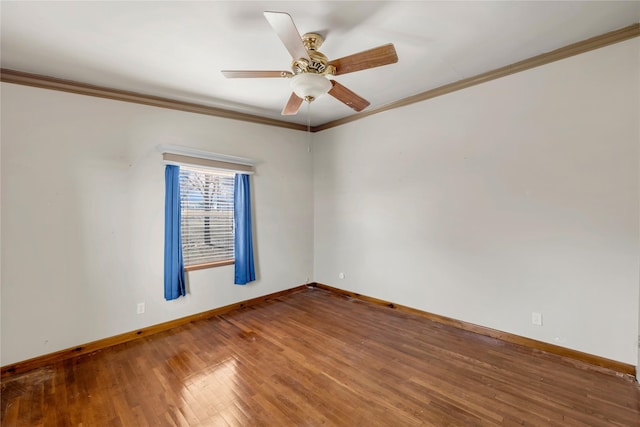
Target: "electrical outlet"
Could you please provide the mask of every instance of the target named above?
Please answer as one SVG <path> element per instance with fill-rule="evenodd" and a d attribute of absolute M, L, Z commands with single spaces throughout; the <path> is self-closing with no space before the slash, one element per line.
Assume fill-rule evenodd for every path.
<path fill-rule="evenodd" d="M 532 315 L 531 320 L 533 325 L 542 326 L 542 314 L 537 312 L 532 312 Z"/>
<path fill-rule="evenodd" d="M 137 304 L 137 314 L 144 314 L 145 312 L 145 303 L 143 302 Z"/>
<path fill-rule="evenodd" d="M 339 279 L 343 279 L 345 278 L 345 274 L 342 272 L 340 272 L 339 275 Z"/>

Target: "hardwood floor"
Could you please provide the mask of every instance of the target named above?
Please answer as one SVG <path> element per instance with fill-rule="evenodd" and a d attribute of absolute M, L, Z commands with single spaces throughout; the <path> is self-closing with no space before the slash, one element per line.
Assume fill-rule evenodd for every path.
<path fill-rule="evenodd" d="M 347 426 L 484 425 L 640 426 L 640 387 L 629 379 L 585 368 L 581 363 L 467 332 L 413 315 L 317 289 L 307 289 L 260 304 L 194 323 L 20 375 L 2 381 L 1 426 L 309 426 L 326 425 Z"/>

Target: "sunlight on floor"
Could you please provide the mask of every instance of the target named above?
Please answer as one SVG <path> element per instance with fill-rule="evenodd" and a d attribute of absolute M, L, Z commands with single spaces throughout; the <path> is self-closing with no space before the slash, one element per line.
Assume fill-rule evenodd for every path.
<path fill-rule="evenodd" d="M 241 410 L 238 406 L 239 397 L 238 395 L 237 362 L 236 358 L 229 358 L 216 365 L 206 369 L 186 379 L 182 390 L 183 406 L 192 409 L 195 414 L 207 414 L 208 418 L 207 422 L 212 422 L 216 419 L 231 424 L 236 424 L 239 417 L 233 415 Z M 206 402 L 206 407 L 201 406 Z"/>

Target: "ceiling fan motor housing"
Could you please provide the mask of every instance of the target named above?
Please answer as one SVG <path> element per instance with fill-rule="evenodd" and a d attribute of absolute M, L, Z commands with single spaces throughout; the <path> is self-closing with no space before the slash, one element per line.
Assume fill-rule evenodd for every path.
<path fill-rule="evenodd" d="M 335 75 L 336 71 L 335 67 L 331 65 L 328 65 L 328 58 L 321 52 L 317 50 L 322 44 L 324 40 L 319 34 L 313 33 L 307 33 L 301 37 L 309 57 L 309 61 L 305 58 L 300 58 L 293 61 L 292 68 L 294 74 L 307 73 L 311 73 L 327 75 Z"/>

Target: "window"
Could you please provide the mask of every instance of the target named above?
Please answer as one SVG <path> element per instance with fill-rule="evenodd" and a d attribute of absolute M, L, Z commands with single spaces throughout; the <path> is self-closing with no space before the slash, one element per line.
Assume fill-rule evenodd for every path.
<path fill-rule="evenodd" d="M 165 212 L 164 283 L 165 299 L 172 300 L 186 294 L 184 271 L 234 264 L 234 283 L 242 285 L 256 280 L 253 256 L 252 230 L 249 176 L 254 172 L 253 161 L 249 159 L 206 152 L 181 146 L 159 145 L 165 165 Z"/>
<path fill-rule="evenodd" d="M 229 172 L 191 166 L 181 166 L 179 177 L 180 188 L 181 232 L 183 255 L 185 270 L 189 270 L 233 263 L 234 259 L 234 172 Z"/>

